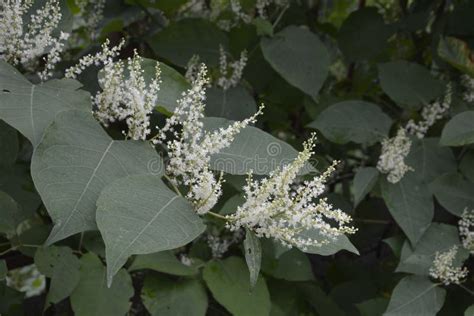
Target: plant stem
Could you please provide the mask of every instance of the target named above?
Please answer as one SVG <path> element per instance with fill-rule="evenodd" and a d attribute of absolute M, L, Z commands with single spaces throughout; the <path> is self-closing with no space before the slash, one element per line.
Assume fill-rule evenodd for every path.
<path fill-rule="evenodd" d="M 226 217 L 217 213 L 215 213 L 210 211 L 205 214 L 208 214 L 214 217 L 227 221 L 228 221 L 230 220 Z"/>
<path fill-rule="evenodd" d="M 473 291 L 461 284 L 458 284 L 458 286 L 465 290 L 467 292 L 471 295 L 474 296 L 474 291 Z"/>
<path fill-rule="evenodd" d="M 378 224 L 383 225 L 388 224 L 391 222 L 383 220 L 367 219 L 354 218 L 354 221 L 365 223 L 372 224 Z"/>

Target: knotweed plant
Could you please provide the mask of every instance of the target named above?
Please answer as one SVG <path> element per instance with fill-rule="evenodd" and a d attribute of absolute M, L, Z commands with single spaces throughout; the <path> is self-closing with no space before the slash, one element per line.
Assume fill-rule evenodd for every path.
<path fill-rule="evenodd" d="M 429 273 L 431 277 L 440 281 L 445 285 L 454 284 L 461 284 L 465 279 L 468 274 L 468 271 L 466 267 L 455 267 L 454 263 L 458 250 L 457 246 L 453 246 L 452 248 L 445 252 L 436 252 L 432 267 L 430 268 Z"/>
<path fill-rule="evenodd" d="M 261 114 L 262 106 L 255 115 L 242 121 L 234 122 L 230 126 L 213 131 L 205 131 L 203 122 L 205 105 L 205 89 L 209 82 L 207 75 L 207 69 L 205 65 L 201 65 L 196 79 L 192 84 L 192 88 L 187 91 L 178 102 L 178 106 L 171 117 L 167 119 L 165 125 L 153 140 L 155 144 L 166 142 L 169 158 L 167 172 L 175 185 L 183 185 L 189 188 L 186 197 L 191 201 L 200 215 L 209 211 L 217 202 L 222 193 L 221 186 L 222 182 L 221 178 L 217 179 L 210 169 L 210 160 L 212 155 L 229 146 L 237 134 L 248 125 L 255 122 L 257 116 Z M 172 133 L 175 139 L 168 139 L 167 133 Z M 182 129 L 178 132 L 177 126 Z"/>
<path fill-rule="evenodd" d="M 51 77 L 56 64 L 61 60 L 60 55 L 64 49 L 66 41 L 69 37 L 69 33 L 57 32 L 57 28 L 62 18 L 61 8 L 58 0 L 47 0 L 43 7 L 38 9 L 30 15 L 28 13 L 32 7 L 34 2 L 33 0 L 3 0 L 0 4 L 0 58 L 15 66 L 20 65 L 30 72 L 36 72 L 43 60 L 45 64 L 42 71 L 37 72 L 39 78 L 43 81 Z"/>
<path fill-rule="evenodd" d="M 305 181 L 301 184 L 294 184 L 298 175 L 313 154 L 315 135 L 304 143 L 304 148 L 293 162 L 272 172 L 269 177 L 262 180 L 254 180 L 250 174 L 244 189 L 246 200 L 235 213 L 225 217 L 228 221 L 227 226 L 230 230 L 237 230 L 243 228 L 251 230 L 259 237 L 273 238 L 288 247 L 296 247 L 305 250 L 311 247 L 318 247 L 333 241 L 343 234 L 352 234 L 357 230 L 347 224 L 351 222 L 351 217 L 339 209 L 334 209 L 325 198 L 320 198 L 325 189 L 325 184 L 328 178 L 335 170 L 336 161 L 323 173 L 309 181 Z M 306 237 L 307 231 L 317 231 L 321 237 L 317 238 Z"/>

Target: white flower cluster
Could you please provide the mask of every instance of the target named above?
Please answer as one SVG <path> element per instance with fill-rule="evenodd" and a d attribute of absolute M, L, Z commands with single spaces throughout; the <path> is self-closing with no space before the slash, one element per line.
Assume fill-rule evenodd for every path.
<path fill-rule="evenodd" d="M 104 15 L 104 11 L 106 0 L 76 0 L 75 2 L 79 9 L 79 15 L 82 19 L 87 28 L 92 39 L 94 39 L 98 36 L 97 32 L 97 28 Z"/>
<path fill-rule="evenodd" d="M 160 76 L 161 73 L 158 62 L 155 69 L 155 76 L 147 86 L 144 76 L 144 71 L 141 66 L 142 59 L 135 50 L 134 57 L 127 60 L 126 64 L 122 61 L 106 64 L 103 70 L 103 76 L 98 79 L 102 89 L 92 100 L 96 108 L 95 113 L 96 118 L 106 126 L 111 122 L 120 121 L 125 120 L 128 126 L 127 138 L 135 140 L 145 140 L 151 132 L 150 127 L 150 116 L 156 104 L 161 81 Z"/>
<path fill-rule="evenodd" d="M 405 160 L 406 156 L 410 153 L 411 141 L 407 135 L 405 128 L 399 128 L 395 137 L 383 140 L 381 154 L 376 168 L 382 173 L 387 174 L 387 180 L 392 183 L 396 183 L 400 181 L 406 172 L 413 170 L 410 166 L 406 165 Z"/>
<path fill-rule="evenodd" d="M 244 235 L 243 230 L 237 230 L 233 232 L 232 237 L 226 237 L 216 236 L 212 234 L 207 234 L 207 241 L 208 245 L 211 249 L 212 257 L 218 259 L 223 257 L 223 256 L 228 250 L 231 246 L 239 242 L 243 239 Z"/>
<path fill-rule="evenodd" d="M 474 210 L 469 211 L 465 209 L 460 220 L 458 223 L 459 227 L 459 232 L 463 246 L 466 249 L 472 254 L 474 254 Z"/>
<path fill-rule="evenodd" d="M 415 136 L 420 139 L 424 138 L 429 128 L 434 125 L 436 121 L 444 117 L 444 116 L 449 109 L 452 101 L 452 86 L 450 82 L 447 87 L 446 92 L 443 98 L 423 107 L 421 114 L 422 118 L 419 122 L 409 121 L 405 127 L 399 128 L 395 137 L 389 139 L 385 139 L 382 143 L 382 148 L 378 163 L 377 168 L 381 173 L 388 174 L 387 180 L 392 183 L 396 183 L 400 181 L 407 172 L 414 169 L 406 165 L 405 160 L 410 151 L 411 145 L 411 141 L 407 134 Z"/>
<path fill-rule="evenodd" d="M 8 286 L 17 290 L 21 292 L 25 293 L 25 297 L 31 297 L 39 295 L 45 291 L 46 287 L 46 279 L 44 275 L 40 273 L 35 264 L 31 264 L 20 268 L 8 271 L 6 282 Z"/>
<path fill-rule="evenodd" d="M 200 64 L 200 59 L 199 55 L 193 55 L 188 62 L 186 67 L 185 78 L 186 78 L 188 82 L 192 83 L 193 82 L 197 79 L 201 63 Z"/>
<path fill-rule="evenodd" d="M 248 125 L 254 122 L 257 115 L 261 114 L 262 106 L 255 115 L 242 121 L 235 122 L 226 128 L 221 128 L 212 132 L 204 130 L 202 119 L 204 115 L 205 88 L 209 81 L 205 65 L 201 65 L 197 78 L 193 83 L 191 89 L 184 93 L 182 99 L 178 100 L 178 105 L 173 115 L 168 118 L 164 127 L 153 141 L 156 144 L 161 143 L 167 139 L 166 133 L 171 131 L 174 135 L 174 139 L 167 141 L 169 160 L 167 167 L 167 173 L 176 185 L 184 185 L 190 189 L 186 196 L 193 204 L 197 213 L 203 214 L 209 211 L 216 203 L 221 194 L 221 179 L 217 180 L 210 168 L 210 159 L 212 155 L 229 146 L 237 133 Z M 180 133 L 175 130 L 178 125 L 182 125 Z"/>
<path fill-rule="evenodd" d="M 288 247 L 297 247 L 305 251 L 308 247 L 325 245 L 342 235 L 355 233 L 356 229 L 346 225 L 352 221 L 350 216 L 339 209 L 335 209 L 323 198 L 318 199 L 324 191 L 326 181 L 335 169 L 335 161 L 325 172 L 309 181 L 305 181 L 299 185 L 295 183 L 296 178 L 313 153 L 315 137 L 313 136 L 304 143 L 304 148 L 293 162 L 272 172 L 269 177 L 261 180 L 254 180 L 250 174 L 244 189 L 246 201 L 238 207 L 236 212 L 227 216 L 227 227 L 231 230 L 246 228 L 253 231 L 259 237 L 273 238 Z M 320 234 L 318 238 L 309 237 L 304 233 L 308 231 L 315 231 Z"/>
<path fill-rule="evenodd" d="M 412 120 L 409 121 L 406 126 L 406 129 L 409 134 L 414 135 L 420 139 L 424 138 L 429 128 L 435 124 L 439 119 L 443 118 L 446 113 L 449 109 L 451 105 L 452 99 L 452 86 L 450 82 L 447 87 L 447 90 L 442 100 L 437 100 L 434 102 L 423 107 L 421 114 L 422 119 L 416 123 Z"/>
<path fill-rule="evenodd" d="M 120 43 L 117 46 L 109 47 L 110 43 L 109 39 L 106 39 L 104 43 L 101 46 L 101 50 L 94 55 L 90 54 L 84 56 L 80 58 L 79 62 L 75 65 L 65 70 L 65 77 L 68 78 L 74 79 L 84 71 L 88 67 L 92 65 L 99 66 L 104 66 L 113 62 L 113 58 L 117 57 L 119 55 L 120 51 L 125 43 L 125 39 L 122 39 Z"/>
<path fill-rule="evenodd" d="M 467 75 L 463 75 L 461 79 L 461 82 L 465 89 L 464 93 L 463 94 L 463 98 L 466 102 L 473 103 L 474 101 L 474 78 L 471 77 Z"/>
<path fill-rule="evenodd" d="M 220 75 L 217 81 L 217 86 L 218 86 L 225 90 L 238 85 L 240 81 L 243 74 L 243 71 L 247 63 L 247 53 L 245 50 L 241 52 L 239 60 L 233 61 L 228 64 L 227 57 L 227 53 L 221 45 L 220 48 L 220 61 L 219 65 Z M 232 72 L 229 77 L 229 68 Z"/>
<path fill-rule="evenodd" d="M 445 285 L 454 284 L 459 284 L 463 282 L 466 277 L 468 273 L 467 268 L 457 267 L 453 267 L 453 262 L 456 256 L 458 250 L 457 246 L 453 246 L 450 250 L 442 253 L 436 252 L 434 261 L 429 271 L 431 277 L 440 281 Z"/>
<path fill-rule="evenodd" d="M 25 24 L 26 17 L 25 16 L 32 6 L 33 0 L 3 0 L 0 4 L 0 58 L 14 65 L 20 65 L 29 71 L 35 71 L 39 64 L 39 57 L 47 56 L 43 58 L 45 62 L 44 70 L 38 73 L 41 80 L 45 80 L 52 76 L 52 71 L 60 59 L 59 55 L 63 51 L 65 42 L 69 37 L 68 33 L 60 32 L 59 36 L 54 35 L 62 16 L 58 0 L 48 0 L 43 7 L 37 10 L 31 14 L 29 23 Z"/>

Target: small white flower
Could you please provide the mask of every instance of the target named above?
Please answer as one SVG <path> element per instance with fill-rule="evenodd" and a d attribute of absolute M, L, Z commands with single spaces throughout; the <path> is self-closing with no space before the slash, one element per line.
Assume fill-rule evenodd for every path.
<path fill-rule="evenodd" d="M 411 141 L 407 136 L 404 128 L 400 128 L 397 132 L 396 136 L 392 138 L 386 139 L 382 142 L 382 148 L 378 163 L 377 164 L 377 168 L 381 173 L 388 174 L 387 180 L 392 183 L 396 183 L 401 180 L 405 173 L 413 169 L 405 164 L 405 158 L 410 153 Z"/>
<path fill-rule="evenodd" d="M 474 254 L 474 210 L 469 211 L 466 209 L 463 213 L 461 218 L 458 223 L 459 227 L 459 232 L 463 246 L 466 249 L 472 254 Z"/>
<path fill-rule="evenodd" d="M 305 165 L 313 154 L 313 150 L 315 137 L 314 136 L 304 143 L 304 149 L 293 162 L 271 173 L 268 178 L 255 182 L 250 174 L 244 190 L 246 197 L 245 202 L 237 208 L 235 213 L 227 216 L 227 227 L 231 230 L 246 228 L 251 230 L 259 237 L 273 238 L 286 246 L 291 247 L 295 246 L 303 250 L 313 246 L 321 246 L 331 242 L 341 235 L 354 233 L 356 229 L 346 225 L 352 220 L 350 216 L 339 209 L 335 209 L 323 198 L 317 199 L 324 193 L 326 181 L 335 169 L 335 161 L 325 172 L 309 181 L 299 184 L 296 180 L 298 173 Z M 307 230 L 317 230 L 322 238 L 316 240 L 299 234 L 299 233 Z"/>
<path fill-rule="evenodd" d="M 432 266 L 429 271 L 430 276 L 440 281 L 445 285 L 454 284 L 459 284 L 463 282 L 466 277 L 468 273 L 467 268 L 457 267 L 453 267 L 453 262 L 456 256 L 458 250 L 457 246 L 453 246 L 450 250 L 442 253 L 436 252 L 434 261 Z"/>

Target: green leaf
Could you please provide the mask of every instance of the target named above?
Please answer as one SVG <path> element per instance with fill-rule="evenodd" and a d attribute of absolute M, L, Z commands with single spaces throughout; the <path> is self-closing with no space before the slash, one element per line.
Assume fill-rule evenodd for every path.
<path fill-rule="evenodd" d="M 213 87 L 208 89 L 207 94 L 205 112 L 206 116 L 217 117 L 221 117 L 232 120 L 240 121 L 253 115 L 258 110 L 254 99 L 245 88 L 241 86 L 238 86 L 225 90 Z"/>
<path fill-rule="evenodd" d="M 293 147 L 258 128 L 252 126 L 248 126 L 236 135 L 231 145 L 211 157 L 211 168 L 218 171 L 223 171 L 230 174 L 245 175 L 252 170 L 254 174 L 262 175 L 266 175 L 277 168 L 290 163 L 297 157 L 298 153 Z M 212 131 L 222 127 L 226 127 L 234 122 L 221 118 L 203 118 L 204 130 Z M 299 174 L 306 174 L 315 170 L 309 163 Z"/>
<path fill-rule="evenodd" d="M 424 277 L 414 276 L 407 276 L 398 283 L 393 292 L 388 308 L 384 315 L 385 316 L 405 316 L 409 315 L 426 316 L 435 316 L 442 306 L 443 306 L 446 294 L 446 290 L 437 286 Z"/>
<path fill-rule="evenodd" d="M 357 10 L 351 13 L 341 26 L 338 36 L 338 43 L 340 48 L 347 60 L 352 61 L 360 61 L 373 58 L 380 54 L 387 46 L 388 37 L 392 34 L 391 30 L 384 22 L 383 16 L 378 13 L 376 8 L 372 7 L 368 7 Z"/>
<path fill-rule="evenodd" d="M 146 277 L 141 294 L 142 301 L 149 313 L 153 316 L 170 316 L 177 315 L 202 316 L 206 315 L 208 301 L 205 289 L 198 280 L 173 280 L 156 275 L 150 275 Z"/>
<path fill-rule="evenodd" d="M 203 273 L 203 277 L 215 299 L 231 313 L 236 316 L 270 315 L 270 296 L 265 281 L 262 276 L 259 277 L 256 285 L 252 291 L 251 290 L 248 271 L 243 260 L 236 257 L 230 257 L 221 261 L 210 261 L 205 267 Z"/>
<path fill-rule="evenodd" d="M 305 249 L 299 249 L 307 253 L 318 254 L 318 255 L 327 256 L 332 255 L 342 250 L 346 250 L 355 254 L 359 254 L 357 248 L 352 244 L 347 236 L 343 235 L 337 237 L 336 240 L 332 240 L 328 243 L 321 246 L 310 246 Z M 307 230 L 300 233 L 301 237 L 314 239 L 315 240 L 319 240 L 324 239 L 316 229 L 311 230 Z"/>
<path fill-rule="evenodd" d="M 197 265 L 193 265 L 189 266 L 182 263 L 176 257 L 171 251 L 162 251 L 154 253 L 145 255 L 138 255 L 133 262 L 129 269 L 131 271 L 141 270 L 144 269 L 148 269 L 168 274 L 180 276 L 192 276 L 198 274 L 199 270 Z"/>
<path fill-rule="evenodd" d="M 170 23 L 167 27 L 148 39 L 148 42 L 155 53 L 161 57 L 165 58 L 179 66 L 186 66 L 190 58 L 194 55 L 199 55 L 202 62 L 211 65 L 217 65 L 219 60 L 219 46 L 221 45 L 227 50 L 228 44 L 228 40 L 225 34 L 212 23 L 206 20 L 202 19 L 189 18 Z"/>
<path fill-rule="evenodd" d="M 307 29 L 295 26 L 289 26 L 271 38 L 263 38 L 261 41 L 261 47 L 264 57 L 275 70 L 289 83 L 314 98 L 316 97 L 327 76 L 329 67 L 329 55 L 326 48 L 316 35 Z"/>
<path fill-rule="evenodd" d="M 455 172 L 457 168 L 456 161 L 452 152 L 449 148 L 439 146 L 439 138 L 425 138 L 421 140 L 417 138 L 413 138 L 409 154 L 406 159 L 406 164 L 414 169 L 412 172 L 426 183 L 429 183 L 442 174 L 451 172 Z"/>
<path fill-rule="evenodd" d="M 258 237 L 250 230 L 246 229 L 246 235 L 245 239 L 243 243 L 245 255 L 247 266 L 249 270 L 250 276 L 250 283 L 251 289 L 255 287 L 258 280 L 261 264 L 262 255 L 262 251 L 260 241 Z"/>
<path fill-rule="evenodd" d="M 80 261 L 81 265 L 80 270 L 80 282 L 71 295 L 71 306 L 76 316 L 110 316 L 125 315 L 129 310 L 131 304 L 129 300 L 133 295 L 134 291 L 130 275 L 123 269 L 116 275 L 114 284 L 108 289 L 106 282 L 106 270 L 99 258 L 91 253 L 84 254 Z"/>
<path fill-rule="evenodd" d="M 161 175 L 163 171 L 162 161 L 154 149 L 147 143 L 136 141 L 118 141 L 111 139 L 89 112 L 68 111 L 59 114 L 52 125 L 48 128 L 41 143 L 34 152 L 31 166 L 34 183 L 55 225 L 46 243 L 50 244 L 79 232 L 96 229 L 95 216 L 97 199 L 101 190 L 109 183 L 116 179 L 130 175 L 151 173 Z"/>
<path fill-rule="evenodd" d="M 343 311 L 334 300 L 321 289 L 317 284 L 313 283 L 306 282 L 297 284 L 298 289 L 301 291 L 301 295 L 306 299 L 307 303 L 311 305 L 318 314 L 322 316 L 340 316 L 347 315 Z"/>
<path fill-rule="evenodd" d="M 459 267 L 465 259 L 469 256 L 469 252 L 463 248 L 459 240 L 459 233 L 457 227 L 449 225 L 436 223 L 432 223 L 426 232 L 408 255 L 400 261 L 400 263 L 396 271 L 429 276 L 429 268 L 432 266 L 436 252 L 446 252 L 454 246 L 458 246 L 459 250 L 454 265 Z"/>
<path fill-rule="evenodd" d="M 104 240 L 106 246 L 107 278 L 109 286 L 115 273 L 123 266 L 129 256 L 135 254 L 147 254 L 180 247 L 192 241 L 204 231 L 205 227 L 200 218 L 194 211 L 192 207 L 184 198 L 177 195 L 168 188 L 158 177 L 149 175 L 138 175 L 120 179 L 105 187 L 97 201 L 97 224 Z"/>
<path fill-rule="evenodd" d="M 384 113 L 377 105 L 363 101 L 343 101 L 332 105 L 320 113 L 316 120 L 307 126 L 313 128 L 320 130 L 323 135 L 332 142 L 339 144 L 344 144 L 350 141 L 357 143 L 370 145 L 381 140 L 387 136 L 392 122 L 389 116 Z"/>
<path fill-rule="evenodd" d="M 446 123 L 442 132 L 440 144 L 444 146 L 461 146 L 470 144 L 474 143 L 474 111 L 464 111 L 466 112 L 459 113 Z"/>
<path fill-rule="evenodd" d="M 11 127 L 7 124 L 4 121 L 0 120 L 0 166 L 10 166 L 16 161 L 19 148 L 18 136 L 16 130 Z"/>
<path fill-rule="evenodd" d="M 7 194 L 1 191 L 0 192 L 0 233 L 4 233 L 9 237 L 16 234 L 18 225 L 25 219 L 25 215 L 22 211 L 19 205 Z"/>
<path fill-rule="evenodd" d="M 19 131 L 35 146 L 40 142 L 45 129 L 51 123 L 58 113 L 68 110 L 74 109 L 86 111 L 90 111 L 90 95 L 85 91 L 79 90 L 81 84 L 75 80 L 65 79 L 58 80 L 54 79 L 38 85 L 33 85 L 14 68 L 5 62 L 0 60 L 0 118 Z"/>
<path fill-rule="evenodd" d="M 70 248 L 66 247 L 58 247 L 52 246 L 45 248 L 39 248 L 36 252 L 34 259 L 36 265 L 39 271 L 51 279 L 49 290 L 47 296 L 47 302 L 50 303 L 56 304 L 70 295 L 78 284 L 80 279 L 80 264 L 79 259 L 75 256 Z"/>
<path fill-rule="evenodd" d="M 472 151 L 469 151 L 465 154 L 460 162 L 459 167 L 460 172 L 471 182 L 474 182 L 474 151 L 470 150 Z"/>
<path fill-rule="evenodd" d="M 471 306 L 467 308 L 464 314 L 464 316 L 474 316 L 474 305 L 471 305 Z"/>
<path fill-rule="evenodd" d="M 447 210 L 454 215 L 461 216 L 465 208 L 474 209 L 474 183 L 467 181 L 459 173 L 452 173 L 448 174 L 445 174 L 439 177 L 432 182 L 430 188 L 439 203 Z"/>
<path fill-rule="evenodd" d="M 470 75 L 470 76 L 474 76 L 474 63 L 473 58 L 474 54 L 470 49 L 467 43 L 463 41 L 453 37 L 446 37 L 440 39 L 438 46 L 438 54 L 444 61 L 448 63 L 455 68 L 461 71 Z"/>
<path fill-rule="evenodd" d="M 186 80 L 179 72 L 164 63 L 160 62 L 159 65 L 161 72 L 160 77 L 161 81 L 160 86 L 160 90 L 157 97 L 157 107 L 164 107 L 168 112 L 173 112 L 177 105 L 177 100 L 181 99 L 183 92 L 190 88 L 190 84 Z M 156 76 L 156 68 L 157 61 L 152 59 L 143 58 L 141 65 L 146 84 L 149 84 Z M 128 71 L 124 71 L 126 79 L 129 75 Z M 99 77 L 103 76 L 103 69 L 99 73 Z"/>
<path fill-rule="evenodd" d="M 418 64 L 405 61 L 395 61 L 378 65 L 380 83 L 385 93 L 394 101 L 399 105 L 408 109 L 418 109 L 422 106 L 439 97 L 445 92 L 445 87 L 440 81 L 436 79 L 430 74 L 429 70 Z"/>
<path fill-rule="evenodd" d="M 407 173 L 398 183 L 393 184 L 384 179 L 381 186 L 382 194 L 384 200 L 392 216 L 407 236 L 412 244 L 416 244 L 429 226 L 432 220 L 434 212 L 434 207 L 432 197 L 426 186 L 417 178 L 412 173 Z"/>
<path fill-rule="evenodd" d="M 354 197 L 354 206 L 358 205 L 367 194 L 372 190 L 378 179 L 379 173 L 377 169 L 373 167 L 364 167 L 359 169 L 358 169 L 354 177 L 353 185 Z"/>
<path fill-rule="evenodd" d="M 255 26 L 256 27 L 257 35 L 262 36 L 273 36 L 274 31 L 273 26 L 267 19 L 261 18 L 254 18 L 252 22 Z"/>
<path fill-rule="evenodd" d="M 297 249 L 291 249 L 277 258 L 273 258 L 268 252 L 264 251 L 262 266 L 263 272 L 275 278 L 291 281 L 308 281 L 315 280 L 312 271 L 311 264 L 306 254 Z"/>
<path fill-rule="evenodd" d="M 367 300 L 361 303 L 357 304 L 356 305 L 360 313 L 360 316 L 365 316 L 382 315 L 383 313 L 387 308 L 389 302 L 387 298 L 375 298 L 373 299 Z"/>
<path fill-rule="evenodd" d="M 23 212 L 25 212 L 28 216 L 35 213 L 41 203 L 41 199 L 35 190 L 32 179 L 31 178 L 29 166 L 24 164 L 16 164 L 8 168 L 0 169 L 0 190 L 10 195 L 21 207 Z"/>

